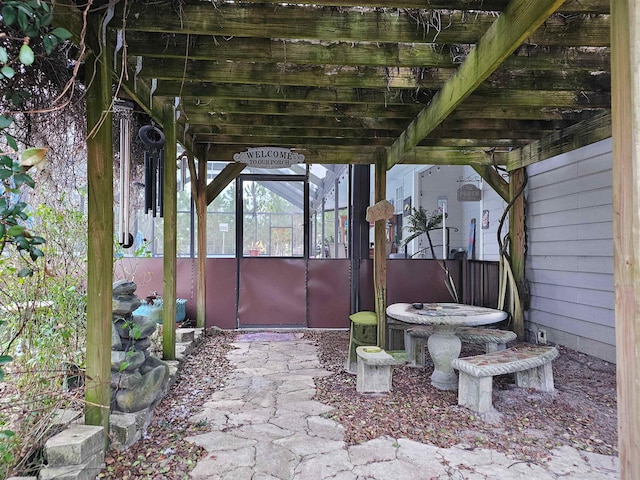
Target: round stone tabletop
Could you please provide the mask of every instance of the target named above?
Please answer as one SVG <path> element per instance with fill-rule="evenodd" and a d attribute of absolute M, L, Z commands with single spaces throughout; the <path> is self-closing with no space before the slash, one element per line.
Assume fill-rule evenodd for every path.
<path fill-rule="evenodd" d="M 387 315 L 395 319 L 406 323 L 426 325 L 476 326 L 497 323 L 507 318 L 507 313 L 500 310 L 484 307 L 454 303 L 424 303 L 422 309 L 417 309 L 412 306 L 415 304 L 403 303 L 397 303 L 388 306 L 386 311 Z"/>

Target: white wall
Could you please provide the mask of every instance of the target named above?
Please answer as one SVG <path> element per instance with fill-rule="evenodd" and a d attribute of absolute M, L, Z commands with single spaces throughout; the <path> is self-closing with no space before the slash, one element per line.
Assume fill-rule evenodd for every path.
<path fill-rule="evenodd" d="M 482 211 L 489 210 L 489 228 L 482 230 L 482 212 L 480 212 L 479 226 L 480 254 L 479 258 L 488 261 L 498 261 L 500 256 L 497 233 L 501 218 L 505 211 L 507 204 L 495 191 L 494 189 L 485 182 L 482 190 Z M 508 232 L 509 228 L 509 218 L 506 214 L 501 232 L 502 240 Z"/>
<path fill-rule="evenodd" d="M 448 209 L 447 226 L 458 228 L 457 232 L 450 230 L 450 249 L 462 248 L 467 251 L 470 231 L 471 218 L 476 220 L 474 259 L 496 261 L 500 258 L 496 232 L 506 204 L 498 194 L 469 166 L 424 166 L 398 165 L 387 173 L 387 198 L 394 201 L 397 214 L 402 211 L 402 206 L 395 197 L 397 188 L 402 187 L 404 198 L 411 197 L 413 209 L 420 206 L 430 211 L 437 209 L 437 198 L 443 195 L 448 198 Z M 480 202 L 457 202 L 457 189 L 464 183 L 470 183 L 482 189 L 482 197 Z M 432 240 L 436 246 L 436 254 L 439 259 L 442 255 L 442 229 L 432 232 Z M 424 236 L 410 243 L 408 251 L 411 255 L 428 244 Z M 489 229 L 482 229 L 482 210 L 489 210 Z M 508 231 L 508 216 L 503 229 L 503 234 Z M 410 235 L 405 229 L 404 237 Z"/>
<path fill-rule="evenodd" d="M 459 166 L 433 166 L 419 173 L 418 205 L 430 212 L 438 211 L 438 197 L 447 197 L 447 208 L 446 227 L 458 229 L 456 231 L 450 229 L 449 249 L 466 248 L 468 235 L 468 227 L 463 215 L 463 207 L 465 203 L 457 201 L 457 191 L 459 184 L 458 180 L 463 174 L 464 167 Z M 442 258 L 442 229 L 432 231 L 431 237 L 436 249 L 437 258 Z"/>
<path fill-rule="evenodd" d="M 531 305 L 526 314 L 528 331 L 534 336 L 539 329 L 545 329 L 549 340 L 615 363 L 612 198 L 612 143 L 610 139 L 556 157 L 528 167 L 529 179 L 527 193 L 526 221 L 528 236 L 526 275 L 530 283 Z"/>
<path fill-rule="evenodd" d="M 469 166 L 465 166 L 462 172 L 463 179 L 468 179 L 470 183 L 482 189 L 481 200 L 477 202 L 462 202 L 462 233 L 465 241 L 463 248 L 467 249 L 472 219 L 476 219 L 475 236 L 474 260 L 499 261 L 499 250 L 497 240 L 497 230 L 500 219 L 507 205 L 497 193 Z M 489 225 L 487 229 L 482 229 L 482 215 L 484 210 L 489 210 Z M 505 220 L 505 224 L 502 231 L 504 236 L 508 231 L 508 215 Z"/>
<path fill-rule="evenodd" d="M 416 196 L 415 192 L 416 184 L 415 180 L 419 171 L 424 170 L 424 166 L 398 164 L 393 167 L 387 173 L 386 198 L 394 204 L 394 210 L 396 214 L 403 214 L 403 201 L 407 198 L 411 198 L 411 206 L 416 208 Z M 371 167 L 371 194 L 370 201 L 373 205 L 375 179 L 374 174 L 375 169 Z M 407 238 L 410 234 L 406 229 L 406 216 L 400 238 Z M 373 241 L 374 235 L 373 226 L 370 230 L 370 240 Z M 408 249 L 409 256 L 413 253 L 411 244 Z"/>

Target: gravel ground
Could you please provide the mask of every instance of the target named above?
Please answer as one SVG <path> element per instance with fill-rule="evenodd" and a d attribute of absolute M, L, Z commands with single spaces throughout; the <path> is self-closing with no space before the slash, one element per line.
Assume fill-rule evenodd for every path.
<path fill-rule="evenodd" d="M 496 378 L 494 382 L 494 406 L 497 413 L 487 416 L 478 416 L 458 406 L 456 393 L 440 391 L 430 385 L 431 368 L 394 367 L 393 391 L 385 395 L 357 395 L 355 391 L 355 377 L 344 372 L 343 368 L 348 346 L 348 331 L 306 332 L 304 336 L 317 345 L 323 366 L 334 374 L 316 380 L 317 389 L 316 400 L 336 407 L 328 416 L 345 426 L 345 441 L 349 444 L 359 443 L 382 435 L 407 438 L 444 447 L 457 444 L 494 449 L 527 460 L 543 461 L 552 447 L 564 445 L 608 455 L 617 455 L 615 365 L 560 347 L 560 357 L 553 362 L 556 393 L 547 394 L 511 387 L 508 376 Z M 230 368 L 225 356 L 236 332 L 224 332 L 214 336 L 208 336 L 193 355 L 187 357 L 175 383 L 156 409 L 152 423 L 143 439 L 125 452 L 107 452 L 106 467 L 97 478 L 125 480 L 143 479 L 181 480 L 188 479 L 188 473 L 205 453 L 204 449 L 184 441 L 185 437 L 208 431 L 207 424 L 193 424 L 187 421 L 225 380 Z M 462 355 L 480 352 L 463 348 Z"/>

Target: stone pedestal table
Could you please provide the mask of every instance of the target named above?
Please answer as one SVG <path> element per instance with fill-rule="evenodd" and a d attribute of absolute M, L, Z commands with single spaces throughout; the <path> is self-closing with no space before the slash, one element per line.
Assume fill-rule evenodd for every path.
<path fill-rule="evenodd" d="M 461 341 L 455 334 L 455 328 L 479 326 L 497 323 L 507 318 L 507 313 L 503 311 L 489 308 L 455 303 L 424 303 L 420 309 L 414 308 L 416 304 L 402 303 L 397 303 L 388 306 L 386 312 L 388 316 L 404 323 L 433 326 L 434 332 L 428 339 L 428 350 L 434 365 L 434 371 L 431 377 L 431 383 L 437 388 L 444 390 L 456 390 L 458 386 L 457 376 L 451 365 L 452 360 L 459 357 L 461 349 Z"/>

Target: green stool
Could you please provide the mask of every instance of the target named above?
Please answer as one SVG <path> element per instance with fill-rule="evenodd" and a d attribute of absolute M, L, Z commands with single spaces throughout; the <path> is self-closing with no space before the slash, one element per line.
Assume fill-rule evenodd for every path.
<path fill-rule="evenodd" d="M 350 333 L 349 352 L 345 368 L 348 373 L 357 374 L 357 361 L 356 348 L 360 346 L 375 346 L 377 343 L 377 330 L 378 322 L 375 312 L 367 311 L 360 311 L 349 316 L 351 321 L 350 328 Z"/>

